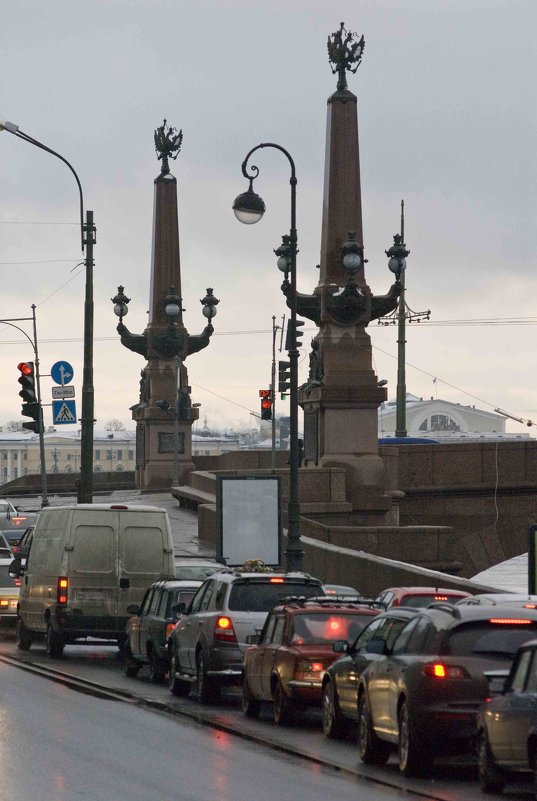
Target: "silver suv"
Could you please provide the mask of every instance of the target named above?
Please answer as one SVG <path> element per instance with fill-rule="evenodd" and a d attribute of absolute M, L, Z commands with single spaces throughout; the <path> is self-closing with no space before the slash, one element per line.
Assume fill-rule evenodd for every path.
<path fill-rule="evenodd" d="M 236 569 L 224 569 L 206 579 L 177 624 L 169 639 L 170 666 L 169 686 L 172 693 L 181 696 L 189 695 L 192 684 L 196 685 L 198 700 L 203 704 L 217 701 L 222 685 L 241 682 L 243 653 L 247 645 L 247 638 L 260 632 L 270 609 L 283 599 L 290 596 L 313 597 L 325 594 L 320 581 L 304 573 L 246 572 Z"/>

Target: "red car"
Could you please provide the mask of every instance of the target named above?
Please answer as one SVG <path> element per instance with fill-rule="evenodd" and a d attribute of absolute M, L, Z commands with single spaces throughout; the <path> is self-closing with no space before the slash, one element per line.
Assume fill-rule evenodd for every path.
<path fill-rule="evenodd" d="M 243 713 L 249 717 L 257 717 L 262 701 L 273 701 L 274 719 L 277 726 L 290 723 L 299 709 L 312 705 L 321 706 L 322 678 L 326 669 L 338 655 L 333 649 L 333 643 L 337 640 L 353 641 L 360 632 L 379 611 L 362 602 L 327 597 L 323 598 L 289 600 L 273 608 L 268 616 L 261 634 L 249 636 L 246 641 L 251 645 L 244 654 L 243 677 Z"/>
<path fill-rule="evenodd" d="M 440 601 L 451 603 L 455 603 L 461 599 L 470 597 L 471 593 L 465 591 L 435 587 L 418 587 L 394 587 L 383 590 L 375 599 L 375 606 L 383 610 L 389 609 L 395 606 L 401 606 L 419 608 L 427 607 L 431 603 Z"/>

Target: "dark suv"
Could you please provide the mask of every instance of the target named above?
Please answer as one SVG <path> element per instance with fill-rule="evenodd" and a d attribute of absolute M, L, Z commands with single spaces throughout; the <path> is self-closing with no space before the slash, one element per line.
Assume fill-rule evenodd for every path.
<path fill-rule="evenodd" d="M 310 597 L 324 595 L 321 582 L 304 573 L 245 572 L 237 569 L 225 569 L 212 575 L 205 580 L 190 605 L 177 624 L 169 640 L 170 661 L 169 684 L 171 692 L 177 695 L 188 695 L 192 684 L 196 685 L 199 702 L 209 703 L 217 700 L 222 685 L 240 682 L 242 675 L 242 662 L 248 636 L 261 632 L 269 610 L 284 598 L 290 596 Z"/>
<path fill-rule="evenodd" d="M 168 639 L 171 631 L 177 624 L 179 604 L 189 604 L 202 582 L 197 581 L 185 581 L 164 580 L 156 582 L 147 590 L 140 606 L 134 604 L 127 607 L 127 611 L 133 615 L 127 622 L 127 643 L 126 647 L 127 657 L 125 668 L 126 676 L 136 677 L 143 664 L 149 664 L 150 675 L 152 683 L 160 683 L 164 678 L 168 670 Z"/>
<path fill-rule="evenodd" d="M 391 648 L 382 647 L 383 656 L 370 664 L 360 677 L 358 688 L 358 744 L 360 757 L 367 763 L 384 763 L 393 747 L 397 748 L 400 771 L 409 776 L 426 772 L 434 757 L 443 753 L 466 753 L 475 749 L 478 713 L 482 704 L 493 691 L 489 681 L 508 674 L 513 660 L 520 646 L 537 635 L 537 610 L 518 607 L 457 606 L 439 603 L 418 612 L 404 627 Z"/>

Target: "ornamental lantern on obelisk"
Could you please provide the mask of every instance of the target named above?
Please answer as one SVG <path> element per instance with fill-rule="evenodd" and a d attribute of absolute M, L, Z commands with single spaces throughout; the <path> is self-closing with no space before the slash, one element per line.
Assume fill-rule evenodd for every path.
<path fill-rule="evenodd" d="M 315 322 L 320 331 L 312 342 L 308 382 L 299 389 L 299 402 L 304 411 L 304 466 L 342 467 L 346 469 L 347 495 L 355 511 L 363 512 L 364 523 L 379 522 L 390 509 L 391 502 L 384 490 L 384 467 L 378 453 L 378 408 L 386 398 L 386 390 L 380 387 L 372 366 L 371 342 L 366 330 L 369 323 L 396 308 L 400 289 L 397 281 L 385 296 L 374 296 L 366 282 L 362 219 L 357 110 L 357 97 L 347 89 L 346 72 L 355 73 L 361 61 L 364 48 L 364 38 L 347 31 L 342 22 L 340 29 L 328 38 L 328 54 L 333 73 L 338 75 L 337 90 L 328 99 L 324 192 L 319 283 L 312 295 L 297 294 L 297 313 Z M 284 281 L 282 292 L 289 295 L 289 283 Z"/>
<path fill-rule="evenodd" d="M 159 488 L 185 482 L 190 471 L 195 469 L 192 459 L 192 425 L 199 415 L 198 407 L 192 405 L 185 359 L 206 347 L 213 332 L 212 319 L 216 313 L 217 300 L 210 287 L 201 301 L 203 314 L 208 322 L 200 335 L 189 335 L 183 323 L 182 314 L 181 280 L 176 178 L 170 173 L 169 159 L 175 159 L 180 151 L 183 135 L 165 121 L 155 132 L 154 139 L 158 159 L 162 162 L 160 175 L 155 179 L 149 321 L 143 335 L 132 334 L 123 323 L 123 317 L 127 314 L 129 301 L 122 285 L 113 299 L 115 313 L 120 319 L 117 329 L 123 345 L 146 358 L 146 366 L 141 370 L 139 402 L 131 408 L 136 425 L 136 486 L 140 488 Z"/>

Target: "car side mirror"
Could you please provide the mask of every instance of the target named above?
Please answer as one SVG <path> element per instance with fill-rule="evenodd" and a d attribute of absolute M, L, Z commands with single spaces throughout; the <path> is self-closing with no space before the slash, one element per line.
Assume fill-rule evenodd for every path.
<path fill-rule="evenodd" d="M 20 578 L 24 571 L 24 567 L 23 569 L 21 561 L 19 558 L 15 558 L 9 565 L 9 575 L 13 578 Z"/>
<path fill-rule="evenodd" d="M 187 604 L 184 602 L 179 602 L 173 605 L 172 606 L 172 613 L 178 618 L 182 615 L 186 613 L 187 608 Z"/>
<path fill-rule="evenodd" d="M 126 610 L 128 614 L 134 615 L 138 615 L 140 612 L 140 607 L 136 604 L 131 604 L 129 605 L 128 605 Z"/>
<path fill-rule="evenodd" d="M 259 643 L 260 639 L 260 635 L 256 634 L 251 634 L 246 636 L 245 640 L 246 644 L 251 645 L 255 645 Z"/>
<path fill-rule="evenodd" d="M 339 653 L 347 653 L 349 650 L 349 643 L 344 640 L 334 640 L 332 647 L 334 652 Z"/>

